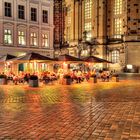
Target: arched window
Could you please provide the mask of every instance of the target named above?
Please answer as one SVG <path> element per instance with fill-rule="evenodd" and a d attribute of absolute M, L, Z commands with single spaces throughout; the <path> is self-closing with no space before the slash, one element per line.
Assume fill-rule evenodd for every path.
<path fill-rule="evenodd" d="M 113 50 L 111 54 L 111 58 L 113 63 L 118 63 L 120 58 L 120 52 L 117 50 Z"/>

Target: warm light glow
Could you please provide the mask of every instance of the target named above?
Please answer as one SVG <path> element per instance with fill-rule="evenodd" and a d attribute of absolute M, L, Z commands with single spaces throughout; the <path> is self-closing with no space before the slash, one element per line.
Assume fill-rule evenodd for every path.
<path fill-rule="evenodd" d="M 111 58 L 112 56 L 112 62 L 114 63 L 118 63 L 120 59 L 120 52 L 118 50 L 114 50 L 114 52 L 113 50 L 111 56 L 112 54 Z"/>
<path fill-rule="evenodd" d="M 25 32 L 21 31 L 19 31 L 18 34 L 18 41 L 19 45 L 25 45 Z"/>
<path fill-rule="evenodd" d="M 115 0 L 114 9 L 114 13 L 115 15 L 122 14 L 122 0 Z"/>
<path fill-rule="evenodd" d="M 42 34 L 42 45 L 43 47 L 47 47 L 48 49 L 48 34 Z"/>
<path fill-rule="evenodd" d="M 128 66 L 127 64 L 127 69 L 133 69 L 133 67 L 130 63 Z"/>
<path fill-rule="evenodd" d="M 91 63 L 88 63 L 89 66 L 91 66 Z"/>
<path fill-rule="evenodd" d="M 123 1 L 121 0 L 115 0 L 114 3 L 114 37 L 117 38 L 121 38 L 122 32 L 122 19 L 123 21 L 122 16 L 122 11 L 123 7 L 122 9 Z"/>
<path fill-rule="evenodd" d="M 92 15 L 92 0 L 85 0 L 85 19 L 91 19 Z"/>
<path fill-rule="evenodd" d="M 9 29 L 5 29 L 4 32 L 4 43 L 7 44 L 12 44 L 12 31 Z"/>
<path fill-rule="evenodd" d="M 37 46 L 37 33 L 33 32 L 30 34 L 30 42 L 32 46 Z"/>
<path fill-rule="evenodd" d="M 121 38 L 122 30 L 122 19 L 121 18 L 118 18 L 114 19 L 114 30 L 115 38 Z"/>
<path fill-rule="evenodd" d="M 84 9 L 85 7 L 84 12 L 85 23 L 84 28 L 86 32 L 87 30 L 86 39 L 88 41 L 90 41 L 92 36 L 91 32 L 92 30 L 92 24 L 91 20 L 92 14 L 92 0 L 85 0 Z"/>
<path fill-rule="evenodd" d="M 62 63 L 64 64 L 62 65 L 67 66 L 67 63 L 65 62 Z"/>

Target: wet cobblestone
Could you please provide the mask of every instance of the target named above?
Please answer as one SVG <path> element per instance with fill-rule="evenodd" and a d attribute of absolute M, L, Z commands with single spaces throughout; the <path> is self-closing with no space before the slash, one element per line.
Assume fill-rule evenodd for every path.
<path fill-rule="evenodd" d="M 31 88 L 17 86 L 16 88 L 5 86 L 7 87 L 0 87 L 1 90 L 0 95 L 0 140 L 140 140 L 140 91 L 140 82 L 136 84 L 132 80 L 127 82 L 121 83 L 102 83 L 97 85 L 91 84 L 84 84 L 80 86 L 62 86 L 52 86 L 42 87 L 38 89 L 34 89 L 34 93 Z"/>

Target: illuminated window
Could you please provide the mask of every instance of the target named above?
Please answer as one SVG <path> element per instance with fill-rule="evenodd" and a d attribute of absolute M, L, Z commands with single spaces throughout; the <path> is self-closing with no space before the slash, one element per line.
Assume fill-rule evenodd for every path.
<path fill-rule="evenodd" d="M 115 33 L 114 37 L 117 38 L 121 38 L 122 30 L 122 19 L 120 18 L 115 18 L 114 21 L 114 35 Z"/>
<path fill-rule="evenodd" d="M 112 62 L 114 63 L 118 63 L 119 62 L 120 52 L 118 50 L 114 50 L 113 52 L 112 50 L 111 56 L 112 54 L 111 59 L 112 57 Z"/>
<path fill-rule="evenodd" d="M 92 28 L 92 26 L 91 22 L 87 22 L 86 24 L 85 22 L 85 31 L 87 32 L 86 36 L 86 40 L 89 40 L 87 41 L 91 40 L 92 36 L 91 32 Z"/>
<path fill-rule="evenodd" d="M 44 47 L 48 47 L 48 35 L 46 34 L 42 34 L 42 46 Z"/>
<path fill-rule="evenodd" d="M 12 44 L 12 31 L 9 29 L 5 29 L 4 32 L 4 43 L 7 44 Z"/>
<path fill-rule="evenodd" d="M 85 23 L 84 28 L 87 33 L 86 36 L 86 40 L 91 40 L 92 34 L 91 35 L 92 28 L 92 24 L 91 20 L 92 14 L 92 0 L 85 0 L 84 7 L 84 21 Z"/>
<path fill-rule="evenodd" d="M 88 56 L 88 50 L 82 50 L 81 56 Z"/>
<path fill-rule="evenodd" d="M 115 0 L 114 7 L 114 13 L 115 15 L 122 14 L 122 0 Z"/>
<path fill-rule="evenodd" d="M 37 46 L 37 34 L 34 32 L 30 34 L 30 41 L 32 46 Z"/>
<path fill-rule="evenodd" d="M 121 38 L 122 32 L 122 12 L 123 6 L 122 8 L 123 4 L 123 0 L 114 0 L 114 37 L 117 38 Z"/>
<path fill-rule="evenodd" d="M 92 26 L 91 22 L 87 22 L 86 24 L 85 22 L 85 31 L 91 31 L 92 30 Z"/>
<path fill-rule="evenodd" d="M 84 11 L 85 15 L 85 21 L 87 19 L 91 19 L 92 15 L 92 0 L 85 0 L 85 7 Z"/>
<path fill-rule="evenodd" d="M 18 44 L 21 45 L 25 45 L 25 32 L 21 31 L 19 31 L 18 34 Z"/>

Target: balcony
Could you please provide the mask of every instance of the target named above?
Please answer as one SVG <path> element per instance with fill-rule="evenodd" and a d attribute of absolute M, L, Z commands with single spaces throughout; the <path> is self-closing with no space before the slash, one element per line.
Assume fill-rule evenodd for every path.
<path fill-rule="evenodd" d="M 115 43 L 113 44 L 118 43 L 122 43 L 123 41 L 123 35 L 111 35 L 113 36 L 108 36 L 107 38 L 107 42 L 110 43 Z"/>

